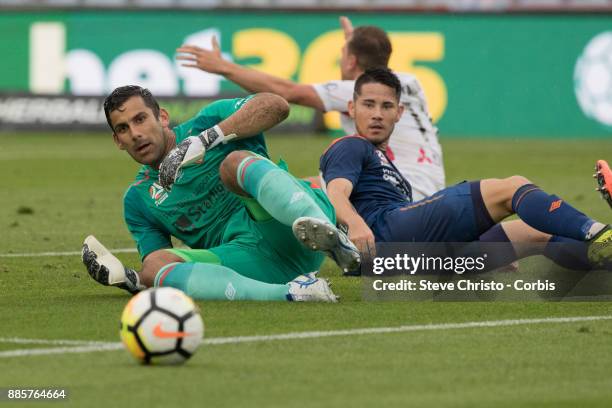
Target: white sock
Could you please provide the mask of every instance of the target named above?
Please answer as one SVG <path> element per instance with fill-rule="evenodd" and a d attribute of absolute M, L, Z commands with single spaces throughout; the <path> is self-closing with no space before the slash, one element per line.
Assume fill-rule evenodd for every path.
<path fill-rule="evenodd" d="M 607 225 L 597 222 L 595 222 L 591 227 L 587 233 L 585 239 L 586 237 L 586 241 L 591 239 L 604 229 Z"/>

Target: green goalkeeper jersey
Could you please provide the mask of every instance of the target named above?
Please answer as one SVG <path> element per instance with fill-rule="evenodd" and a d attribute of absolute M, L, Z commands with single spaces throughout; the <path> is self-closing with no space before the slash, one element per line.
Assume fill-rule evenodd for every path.
<path fill-rule="evenodd" d="M 224 158 L 231 152 L 237 150 L 248 150 L 268 158 L 267 151 L 263 134 L 252 137 L 219 145 L 206 152 L 203 164 L 188 167 L 182 170 L 182 175 L 174 184 L 171 192 L 164 190 L 158 183 L 158 171 L 147 165 L 142 166 L 136 177 L 135 181 L 127 190 L 124 197 L 124 216 L 129 230 L 136 242 L 138 250 L 142 258 L 155 250 L 171 247 L 170 235 L 176 237 L 192 248 L 209 248 L 217 246 L 231 239 L 236 233 L 237 219 L 230 222 L 231 217 L 245 211 L 243 202 L 235 195 L 227 190 L 220 180 L 219 167 Z M 226 119 L 252 97 L 238 99 L 219 100 L 207 106 L 192 119 L 174 128 L 177 144 L 189 136 L 194 136 Z M 231 230 L 225 233 L 228 225 L 232 225 Z"/>

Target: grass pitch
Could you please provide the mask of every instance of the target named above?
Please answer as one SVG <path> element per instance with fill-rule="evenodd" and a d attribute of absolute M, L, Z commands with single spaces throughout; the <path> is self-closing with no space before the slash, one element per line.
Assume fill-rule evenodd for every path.
<path fill-rule="evenodd" d="M 32 256 L 27 254 L 79 251 L 83 238 L 93 232 L 108 248 L 128 248 L 134 246 L 122 220 L 122 194 L 137 170 L 137 165 L 116 150 L 108 135 L 0 134 L 0 171 L 2 175 L 0 199 L 0 324 L 0 387 L 67 387 L 70 398 L 58 404 L 74 406 L 198 406 L 221 407 L 250 406 L 436 406 L 509 406 L 610 406 L 612 402 L 612 320 L 446 329 L 440 327 L 407 332 L 369 334 L 210 345 L 205 346 L 183 367 L 140 367 L 123 350 L 2 357 L 3 352 L 71 346 L 11 343 L 8 338 L 118 342 L 118 317 L 129 297 L 120 290 L 98 286 L 89 278 L 77 255 Z M 250 302 L 200 302 L 208 339 L 375 327 L 578 316 L 612 316 L 612 307 L 607 303 L 457 303 L 363 302 L 359 278 L 343 278 L 332 264 L 327 262 L 321 273 L 333 281 L 335 291 L 343 297 L 339 305 Z M 611 211 L 596 195 L 591 174 L 596 158 L 611 159 L 612 141 L 546 141 L 475 139 L 443 139 L 448 184 L 468 179 L 522 174 L 548 191 L 557 193 L 591 216 L 610 223 Z M 317 157 L 330 140 L 324 137 L 290 136 L 268 138 L 273 158 L 283 156 L 296 176 L 316 175 Z M 117 255 L 126 263 L 138 267 L 138 256 L 132 252 Z"/>

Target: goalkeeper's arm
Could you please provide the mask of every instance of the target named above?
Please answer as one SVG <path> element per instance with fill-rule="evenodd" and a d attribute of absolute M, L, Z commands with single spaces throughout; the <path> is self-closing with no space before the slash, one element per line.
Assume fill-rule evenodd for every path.
<path fill-rule="evenodd" d="M 286 100 L 277 95 L 269 93 L 261 93 L 252 97 L 237 111 L 213 127 L 204 131 L 197 136 L 188 137 L 176 146 L 163 160 L 159 169 L 159 182 L 165 189 L 169 190 L 179 174 L 181 168 L 196 163 L 202 163 L 206 151 L 213 148 L 221 143 L 252 137 L 282 122 L 289 115 L 289 105 Z"/>
<path fill-rule="evenodd" d="M 250 99 L 237 111 L 219 123 L 217 125 L 224 135 L 234 134 L 236 139 L 241 139 L 254 136 L 267 130 L 275 126 L 280 123 L 288 117 L 290 108 L 288 103 L 285 99 L 278 95 L 270 93 L 260 93 L 255 95 Z"/>

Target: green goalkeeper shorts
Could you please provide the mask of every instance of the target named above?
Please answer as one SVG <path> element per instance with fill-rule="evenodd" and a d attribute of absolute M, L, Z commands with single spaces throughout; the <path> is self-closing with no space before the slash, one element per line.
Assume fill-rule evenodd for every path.
<path fill-rule="evenodd" d="M 175 249 L 169 250 L 188 262 L 207 262 L 221 264 L 232 269 L 244 276 L 261 281 L 271 283 L 287 283 L 299 275 L 319 270 L 325 256 L 320 252 L 312 251 L 303 246 L 294 236 L 291 227 L 282 224 L 273 218 L 252 198 L 240 197 L 244 203 L 244 208 L 235 213 L 229 221 L 223 236 L 223 244 L 208 249 L 208 251 Z M 298 180 L 307 194 L 311 196 L 328 217 L 335 224 L 335 212 L 325 193 L 319 188 L 306 181 Z"/>

